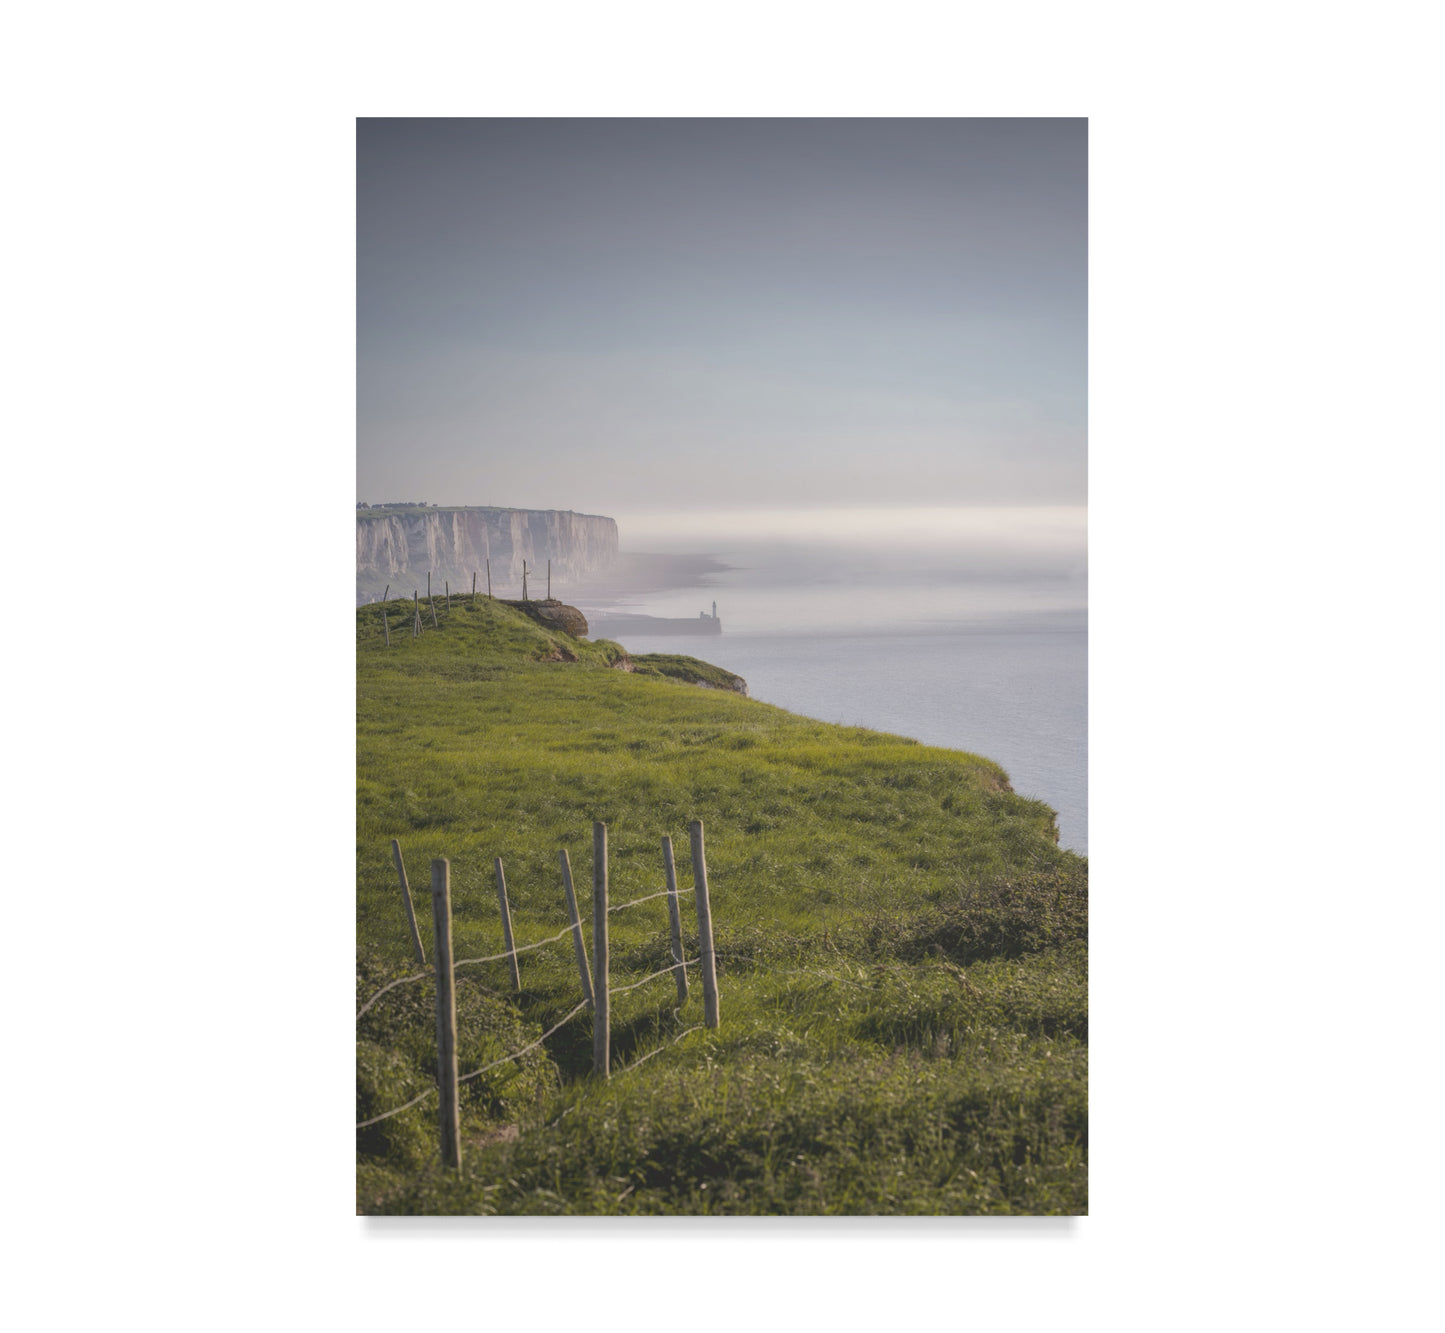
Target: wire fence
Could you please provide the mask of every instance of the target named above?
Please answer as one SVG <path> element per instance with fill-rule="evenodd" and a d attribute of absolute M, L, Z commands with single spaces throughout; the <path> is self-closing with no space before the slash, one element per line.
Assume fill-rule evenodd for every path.
<path fill-rule="evenodd" d="M 466 966 L 507 960 L 515 955 L 537 950 L 566 938 L 572 933 L 572 927 L 545 939 L 501 953 L 480 957 L 455 960 L 452 965 L 454 969 Z M 401 985 L 435 976 L 435 968 L 428 969 L 391 981 L 374 993 L 358 1011 L 356 1017 L 358 1021 L 388 992 Z M 679 966 L 696 965 L 700 960 L 695 958 L 682 963 L 675 962 L 645 978 L 644 982 L 675 971 Z M 666 895 L 666 891 L 608 908 L 609 913 Z M 631 986 L 612 989 L 611 994 L 620 994 L 644 983 L 639 982 Z"/>
<path fill-rule="evenodd" d="M 696 965 L 700 963 L 700 958 L 694 958 L 683 962 L 676 962 L 664 968 L 654 972 L 634 983 L 621 987 L 612 987 L 610 993 L 614 996 L 637 989 L 653 980 L 666 975 L 675 974 L 678 969 Z"/>
<path fill-rule="evenodd" d="M 367 1001 L 358 1012 L 356 1017 L 358 1021 L 372 1008 L 383 995 L 401 985 L 435 975 L 435 969 L 429 968 L 423 971 L 394 980 L 381 988 L 371 997 Z"/>
<path fill-rule="evenodd" d="M 536 1048 L 587 1007 L 587 1002 L 583 1001 L 576 1006 L 556 1024 L 526 1046 L 457 1078 L 457 1084 L 464 1083 L 508 1062 L 519 1058 Z M 432 1086 L 409 1102 L 355 1125 L 359 1130 L 393 1117 L 438 1093 L 438 1087 Z"/>
<path fill-rule="evenodd" d="M 704 1030 L 705 1024 L 696 1024 L 679 1033 L 664 1046 L 660 1047 L 637 1059 L 621 1069 L 618 1073 L 627 1073 L 676 1044 L 692 1032 Z"/>
<path fill-rule="evenodd" d="M 679 889 L 675 890 L 664 890 L 621 904 L 609 905 L 607 909 L 609 913 L 618 912 L 642 903 L 671 895 L 678 897 L 695 892 L 693 889 Z"/>
<path fill-rule="evenodd" d="M 678 995 L 677 1019 L 688 996 L 688 969 L 695 968 L 701 973 L 705 1022 L 688 1027 L 663 1045 L 616 1071 L 623 1074 L 668 1049 L 693 1032 L 719 1026 L 715 958 L 701 820 L 689 824 L 694 884 L 685 890 L 677 885 L 671 838 L 661 838 L 667 888 L 617 905 L 608 903 L 607 826 L 594 822 L 592 927 L 593 953 L 590 969 L 566 851 L 560 853 L 564 898 L 571 924 L 554 935 L 519 947 L 512 939 L 510 910 L 502 861 L 495 861 L 497 887 L 507 949 L 499 954 L 452 960 L 451 868 L 445 857 L 431 860 L 431 891 L 437 963 L 384 984 L 361 1005 L 356 1016 L 358 1022 L 388 993 L 404 985 L 429 978 L 436 979 L 438 1082 L 407 1102 L 357 1123 L 358 1131 L 390 1119 L 436 1095 L 440 1098 L 440 1152 L 445 1166 L 460 1167 L 459 1085 L 531 1052 L 589 1007 L 593 1010 L 593 1074 L 610 1077 L 610 997 L 634 991 L 666 975 L 675 978 Z M 529 1044 L 459 1077 L 456 1058 L 455 972 L 457 968 L 507 960 L 516 990 L 521 990 L 518 956 L 558 943 L 571 937 L 585 998 Z M 609 982 L 608 916 L 660 898 L 668 899 L 671 963 L 636 981 L 614 989 Z M 693 893 L 697 914 L 700 951 L 697 957 L 683 958 L 679 898 Z M 391 844 L 415 951 L 420 962 L 426 962 L 399 843 Z M 470 876 L 458 876 L 459 884 L 471 890 L 480 887 Z"/>

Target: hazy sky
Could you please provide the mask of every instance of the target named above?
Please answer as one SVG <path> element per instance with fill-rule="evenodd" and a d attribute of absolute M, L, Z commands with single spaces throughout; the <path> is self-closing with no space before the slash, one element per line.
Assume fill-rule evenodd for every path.
<path fill-rule="evenodd" d="M 415 120 L 358 122 L 358 498 L 560 508 L 627 517 L 690 509 L 745 510 L 757 507 L 1083 505 L 1086 467 L 1086 122 L 1072 120 Z"/>

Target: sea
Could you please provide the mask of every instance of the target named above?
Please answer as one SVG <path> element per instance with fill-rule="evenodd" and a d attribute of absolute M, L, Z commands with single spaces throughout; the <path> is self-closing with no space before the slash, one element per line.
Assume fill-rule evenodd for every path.
<path fill-rule="evenodd" d="M 988 757 L 1006 769 L 1015 792 L 1042 800 L 1056 811 L 1061 846 L 1088 854 L 1087 601 L 1081 524 L 1072 518 L 1043 542 L 948 541 L 948 534 L 867 534 L 840 541 L 835 531 L 809 538 L 715 541 L 702 561 L 679 545 L 653 541 L 653 564 L 676 556 L 677 584 L 578 601 L 591 616 L 608 609 L 659 616 L 695 618 L 715 603 L 723 632 L 717 636 L 628 635 L 622 640 L 630 653 L 686 653 L 745 677 L 750 697 L 826 722 L 866 727 Z"/>

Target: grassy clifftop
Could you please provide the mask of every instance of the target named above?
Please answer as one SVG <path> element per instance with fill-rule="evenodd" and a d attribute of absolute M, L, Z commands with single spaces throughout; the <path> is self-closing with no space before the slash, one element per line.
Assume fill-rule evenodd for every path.
<path fill-rule="evenodd" d="M 1056 847 L 1052 811 L 1013 793 L 996 763 L 879 733 L 814 722 L 724 690 L 698 688 L 679 667 L 666 674 L 621 670 L 623 648 L 553 633 L 495 601 L 458 598 L 413 640 L 410 603 L 388 603 L 392 645 L 383 644 L 380 606 L 358 608 L 358 1006 L 386 982 L 416 971 L 388 844 L 400 840 L 422 915 L 429 858 L 451 859 L 457 958 L 502 950 L 492 858 L 504 859 L 518 945 L 552 937 L 566 925 L 557 850 L 566 847 L 587 920 L 593 820 L 609 824 L 611 900 L 620 904 L 662 889 L 661 835 L 673 836 L 681 888 L 690 888 L 686 824 L 705 821 L 722 1014 L 718 1030 L 687 1031 L 702 1022 L 699 984 L 681 1009 L 668 976 L 613 999 L 613 1079 L 590 1078 L 591 1014 L 577 1015 L 535 1049 L 462 1085 L 463 1172 L 444 1172 L 436 1160 L 436 1098 L 358 1133 L 358 1206 L 368 1212 L 1083 1212 L 1086 1205 L 1086 862 Z M 502 962 L 459 971 L 461 1073 L 529 1045 L 580 1001 L 576 966 L 566 940 L 522 956 L 520 995 Z M 421 1094 L 434 1079 L 431 982 L 422 979 L 391 990 L 358 1023 L 358 1123 Z M 666 903 L 657 899 L 611 914 L 612 978 L 616 989 L 668 965 Z M 687 957 L 697 951 L 691 896 L 683 896 Z"/>

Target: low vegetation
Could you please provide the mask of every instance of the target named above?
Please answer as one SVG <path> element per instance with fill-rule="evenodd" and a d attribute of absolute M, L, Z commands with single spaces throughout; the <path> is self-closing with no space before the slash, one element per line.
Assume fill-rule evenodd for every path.
<path fill-rule="evenodd" d="M 640 674 L 659 676 L 694 684 L 742 693 L 746 693 L 746 683 L 742 677 L 711 664 L 689 656 L 655 653 L 639 655 L 632 658 L 634 670 Z"/>
<path fill-rule="evenodd" d="M 368 1213 L 1078 1213 L 1087 1210 L 1087 864 L 1056 846 L 1052 811 L 1013 793 L 996 763 L 875 732 L 814 722 L 722 689 L 686 687 L 717 668 L 670 655 L 628 660 L 621 645 L 562 636 L 487 598 L 458 597 L 413 639 L 410 601 L 386 604 L 392 645 L 384 645 L 379 604 L 358 608 L 357 1008 L 388 982 L 417 972 L 389 846 L 401 841 L 430 960 L 428 860 L 450 858 L 457 958 L 494 955 L 503 949 L 492 858 L 503 858 L 518 945 L 554 936 L 566 925 L 557 850 L 567 848 L 585 922 L 590 906 L 592 821 L 609 825 L 611 901 L 621 904 L 662 889 L 661 835 L 672 835 L 682 889 L 691 888 L 686 823 L 705 821 L 722 1024 L 704 1029 L 699 981 L 681 1007 L 670 975 L 612 999 L 612 1079 L 592 1078 L 590 1011 L 562 1022 L 582 998 L 569 942 L 522 954 L 520 994 L 502 961 L 458 970 L 459 1064 L 464 1075 L 555 1032 L 518 1060 L 504 1061 L 462 1085 L 463 1170 L 439 1164 L 435 1096 L 358 1133 L 358 1209 Z M 390 989 L 358 1022 L 357 1122 L 423 1095 L 435 1079 L 433 986 L 425 977 Z M 666 901 L 655 899 L 610 915 L 614 989 L 669 964 Z M 698 952 L 691 895 L 684 893 L 685 953 Z"/>

